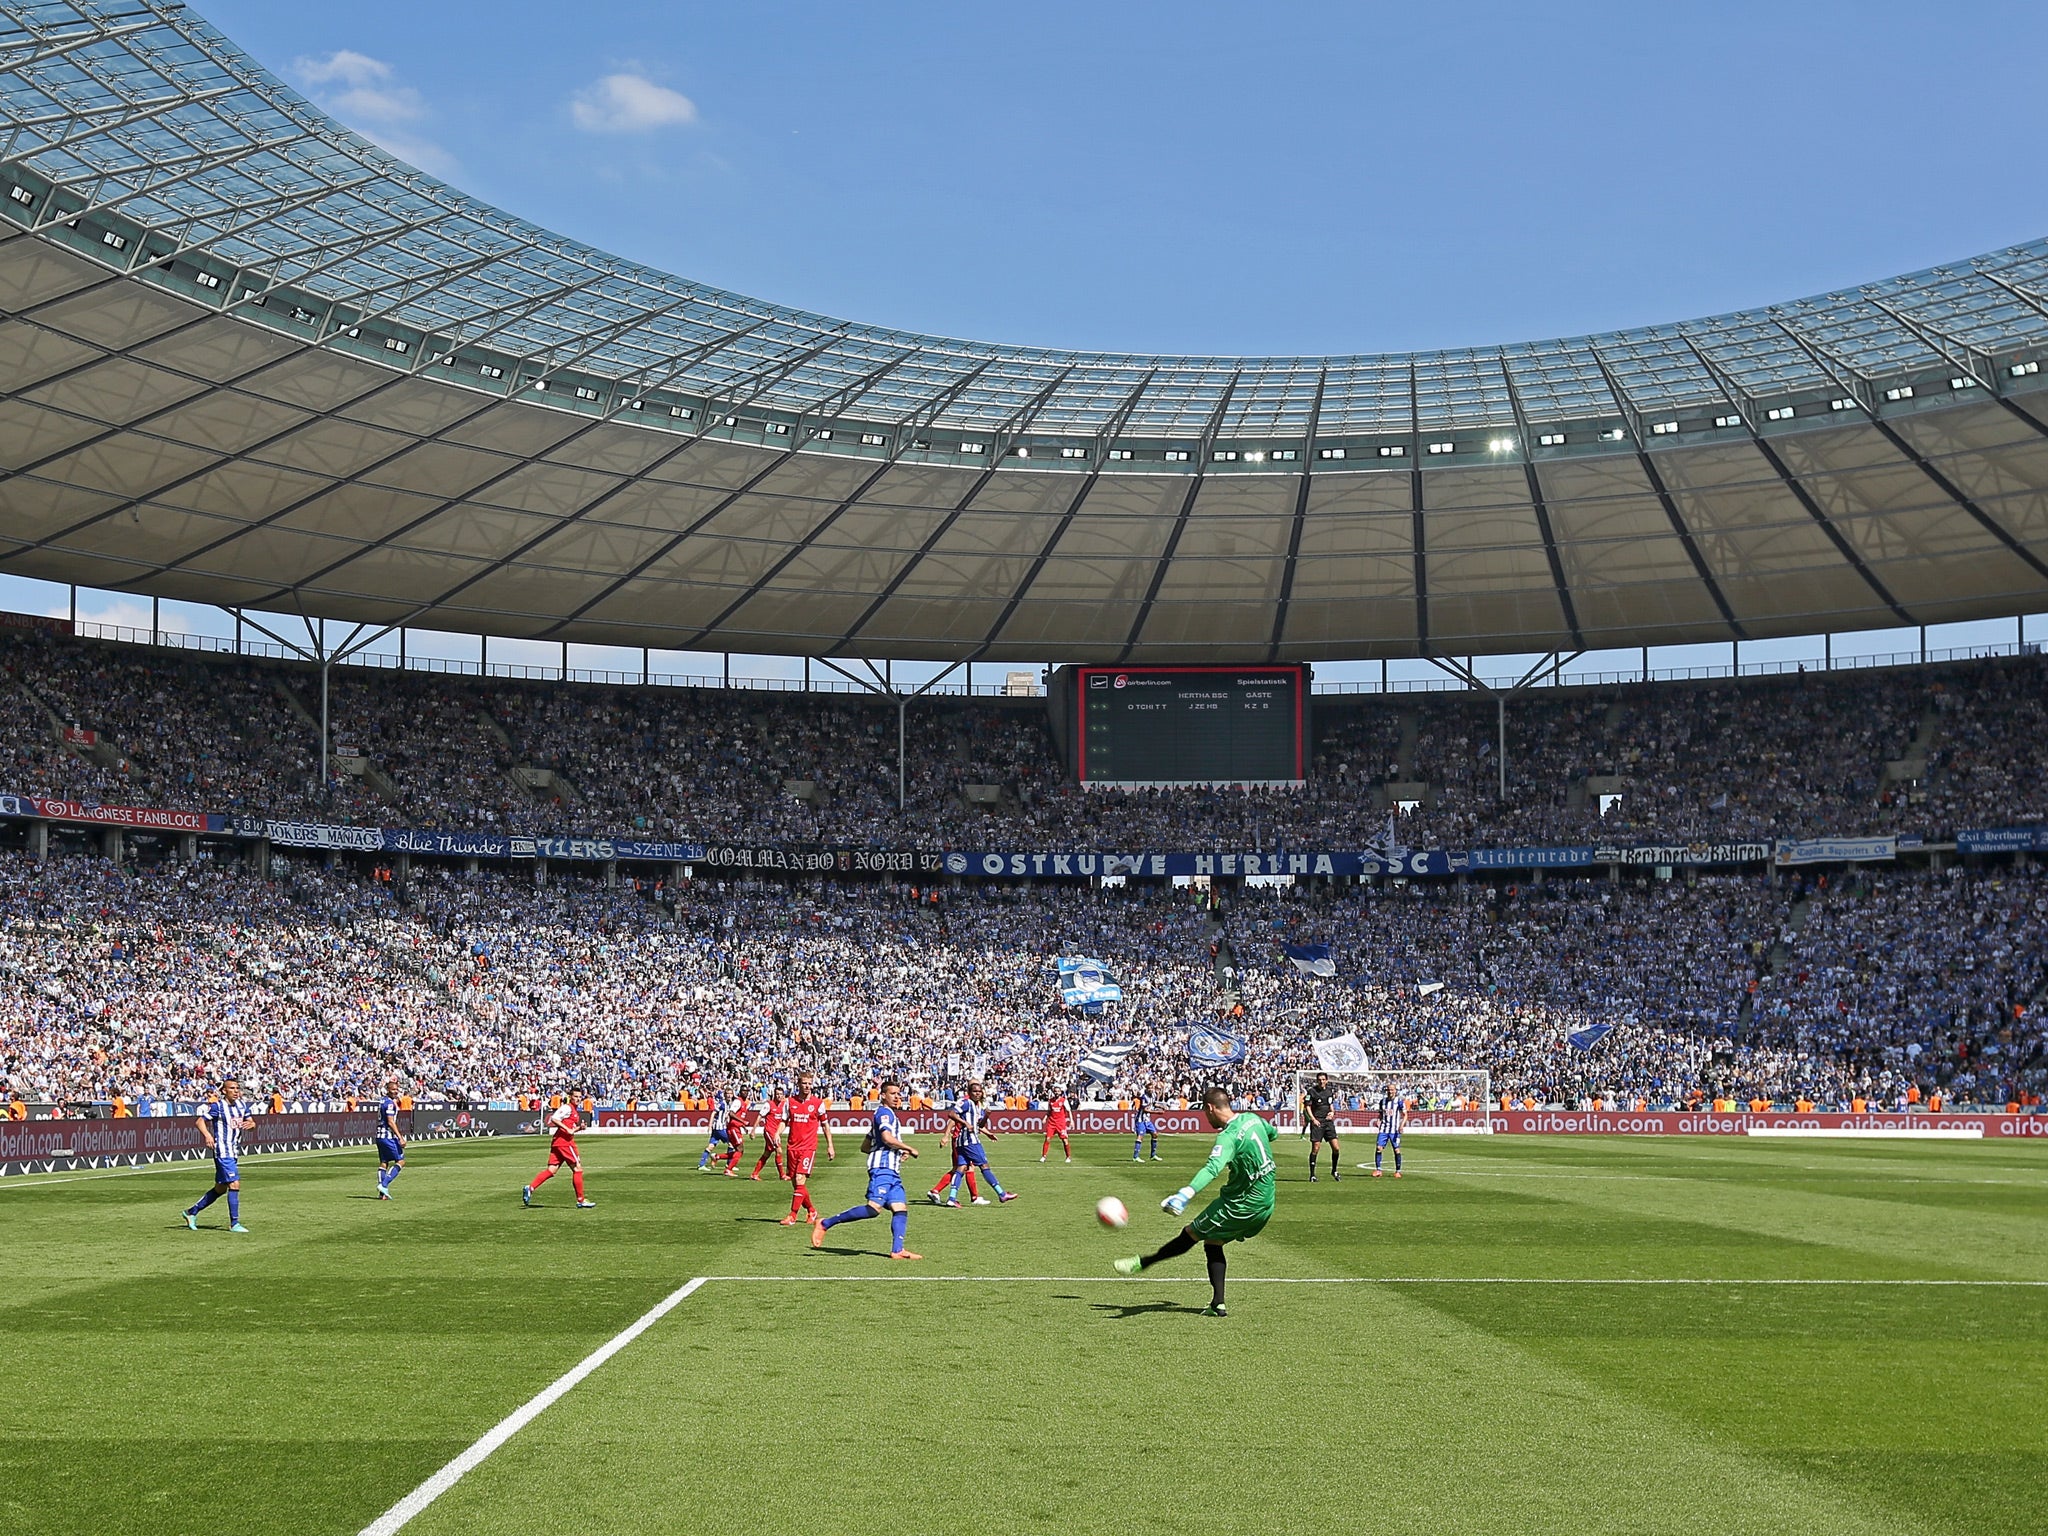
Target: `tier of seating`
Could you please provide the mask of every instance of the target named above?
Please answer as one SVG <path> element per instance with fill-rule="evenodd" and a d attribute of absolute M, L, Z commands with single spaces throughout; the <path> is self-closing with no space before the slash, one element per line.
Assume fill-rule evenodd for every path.
<path fill-rule="evenodd" d="M 1485 1068 L 1508 1097 L 1548 1104 L 1689 1104 L 1705 1097 L 1841 1104 L 1919 1096 L 2031 1105 L 2048 1086 L 2048 1039 L 2037 1004 L 2047 978 L 2048 878 L 2030 869 L 1902 873 L 1796 886 L 1759 877 L 1663 882 L 1435 883 L 1237 892 L 1223 912 L 1201 892 L 1158 887 L 921 887 L 900 884 L 699 880 L 668 889 L 422 865 L 403 885 L 308 860 L 282 861 L 264 876 L 208 860 L 129 871 L 103 858 L 0 856 L 0 1074 L 24 1100 L 100 1103 L 192 1099 L 228 1075 L 295 1102 L 372 1095 L 393 1074 L 412 1092 L 484 1100 L 566 1090 L 648 1105 L 817 1072 L 835 1098 L 862 1093 L 890 1073 L 929 1093 L 980 1073 L 1002 1093 L 1038 1097 L 1070 1083 L 1091 1047 L 1134 1043 L 1111 1091 L 1186 1096 L 1204 1081 L 1186 1051 L 1191 1028 L 1220 1026 L 1246 1040 L 1247 1060 L 1226 1075 L 1254 1103 L 1284 1099 L 1317 1038 L 1355 1031 L 1379 1063 Z M 1106 961 L 1126 999 L 1093 1017 L 1057 1001 L 1050 961 L 1077 952 Z M 1303 975 L 1284 946 L 1328 943 L 1337 974 Z M 1613 1027 L 1589 1046 L 1571 1039 L 1597 1023 Z"/>
<path fill-rule="evenodd" d="M 1381 833 L 1388 809 L 1401 810 L 1400 841 L 1419 848 L 1901 834 L 1940 840 L 1960 829 L 2048 818 L 2048 662 L 2033 657 L 1881 672 L 1808 674 L 1695 684 L 1528 690 L 1508 702 L 1505 796 L 1494 700 L 1465 693 L 1318 699 L 1312 775 L 1299 790 L 1181 789 L 1086 793 L 1064 775 L 1039 702 L 927 698 L 907 710 L 903 809 L 898 808 L 895 703 L 862 697 L 534 683 L 340 667 L 330 673 L 331 771 L 320 777 L 318 678 L 309 668 L 14 632 L 0 635 L 0 790 L 166 807 L 451 829 L 625 835 L 698 842 L 901 848 L 1090 846 L 1273 849 L 1351 846 Z"/>

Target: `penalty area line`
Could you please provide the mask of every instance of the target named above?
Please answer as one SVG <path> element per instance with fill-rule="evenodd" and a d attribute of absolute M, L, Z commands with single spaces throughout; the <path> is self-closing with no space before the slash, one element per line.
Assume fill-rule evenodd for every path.
<path fill-rule="evenodd" d="M 1256 1277 L 1232 1275 L 1230 1285 L 1340 1286 L 1345 1285 L 1425 1286 L 1485 1285 L 1504 1286 L 1888 1287 L 2048 1288 L 2048 1279 L 1864 1278 L 1552 1277 L 1358 1276 L 1332 1277 Z M 1189 1273 L 1176 1276 L 1056 1275 L 937 1275 L 923 1274 L 853 1275 L 723 1275 L 703 1277 L 721 1283 L 930 1284 L 939 1283 L 1020 1284 L 1189 1284 Z"/>
<path fill-rule="evenodd" d="M 712 1278 L 701 1276 L 689 1280 L 499 1423 L 362 1531 L 360 1536 L 393 1536 L 517 1433 Z"/>

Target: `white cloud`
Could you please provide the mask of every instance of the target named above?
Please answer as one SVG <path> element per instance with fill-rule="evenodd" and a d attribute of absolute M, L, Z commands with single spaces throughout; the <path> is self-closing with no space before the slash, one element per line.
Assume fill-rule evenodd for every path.
<path fill-rule="evenodd" d="M 299 57 L 292 66 L 295 77 L 313 93 L 320 105 L 392 154 L 437 176 L 448 177 L 458 168 L 455 158 L 435 143 L 403 128 L 427 118 L 429 110 L 419 92 L 399 81 L 391 64 L 352 50 L 342 49 L 322 57 Z"/>
<path fill-rule="evenodd" d="M 583 131 L 603 133 L 637 133 L 695 122 L 697 113 L 693 102 L 679 93 L 635 73 L 614 73 L 603 77 L 574 97 L 570 107 L 573 123 Z"/>

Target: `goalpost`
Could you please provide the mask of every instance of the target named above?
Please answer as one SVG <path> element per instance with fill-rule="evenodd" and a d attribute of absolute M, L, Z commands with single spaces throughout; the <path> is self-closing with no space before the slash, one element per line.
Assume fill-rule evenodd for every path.
<path fill-rule="evenodd" d="M 1384 1094 L 1394 1091 L 1410 1106 L 1406 1130 L 1410 1134 L 1491 1134 L 1495 1103 L 1488 1069 L 1434 1068 L 1369 1068 L 1357 1071 L 1327 1074 L 1339 1127 L 1352 1137 L 1373 1133 Z M 1303 1096 L 1320 1074 L 1314 1069 L 1294 1073 L 1295 1098 L 1289 1108 L 1299 1114 Z M 1299 1120 L 1305 1135 L 1306 1120 Z"/>

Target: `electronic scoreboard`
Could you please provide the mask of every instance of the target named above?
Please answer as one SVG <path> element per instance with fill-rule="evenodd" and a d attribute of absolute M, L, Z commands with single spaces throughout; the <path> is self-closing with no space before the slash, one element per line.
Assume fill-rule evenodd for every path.
<path fill-rule="evenodd" d="M 1195 783 L 1278 783 L 1304 779 L 1309 673 L 1302 665 L 1232 667 L 1208 665 L 1125 667 L 1083 665 L 1059 668 L 1048 690 L 1055 732 L 1075 779 L 1085 782 L 1140 784 Z"/>

